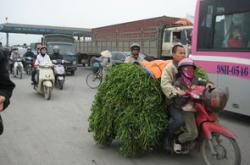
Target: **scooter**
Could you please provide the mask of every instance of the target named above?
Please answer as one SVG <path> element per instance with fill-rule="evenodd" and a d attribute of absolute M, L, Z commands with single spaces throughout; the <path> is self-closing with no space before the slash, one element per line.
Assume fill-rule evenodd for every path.
<path fill-rule="evenodd" d="M 52 69 L 53 65 L 51 64 L 42 64 L 44 65 L 39 65 L 38 69 L 38 73 L 37 73 L 35 78 L 37 83 L 34 84 L 34 88 L 38 93 L 43 94 L 46 100 L 50 100 L 52 91 L 54 85 L 55 79 L 54 74 Z"/>
<path fill-rule="evenodd" d="M 26 71 L 27 75 L 31 75 L 32 69 L 33 58 L 31 57 L 25 57 L 25 73 Z"/>
<path fill-rule="evenodd" d="M 207 89 L 203 86 L 197 86 L 192 89 L 186 91 L 187 96 L 189 97 L 189 101 L 191 100 L 193 104 L 190 104 L 189 107 L 184 106 L 183 109 L 185 108 L 185 111 L 189 111 L 189 113 L 196 113 L 196 123 L 198 130 L 199 135 L 197 139 L 193 141 L 182 144 L 176 143 L 178 136 L 181 132 L 174 135 L 170 141 L 170 147 L 168 150 L 172 153 L 181 154 L 185 154 L 189 153 L 194 149 L 200 149 L 204 160 L 207 165 L 225 165 L 223 164 L 232 165 L 240 165 L 241 161 L 241 152 L 236 140 L 236 136 L 233 132 L 219 124 L 218 122 L 216 113 L 223 110 L 229 97 L 228 90 L 216 89 Z"/>
<path fill-rule="evenodd" d="M 62 64 L 64 64 L 64 60 L 58 59 L 56 60 L 52 60 L 52 62 L 54 65 L 55 82 L 55 86 L 62 90 L 64 85 L 66 72 L 65 71 L 64 65 Z"/>
<path fill-rule="evenodd" d="M 21 58 L 17 58 L 14 62 L 14 68 L 13 73 L 14 77 L 20 77 L 18 78 L 22 79 L 23 68 L 22 59 Z"/>

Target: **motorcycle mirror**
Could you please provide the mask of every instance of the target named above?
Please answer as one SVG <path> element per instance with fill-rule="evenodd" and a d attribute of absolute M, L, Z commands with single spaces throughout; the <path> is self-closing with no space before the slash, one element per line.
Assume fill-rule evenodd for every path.
<path fill-rule="evenodd" d="M 208 92 L 210 93 L 216 88 L 214 87 L 210 87 L 209 85 L 208 90 Z"/>

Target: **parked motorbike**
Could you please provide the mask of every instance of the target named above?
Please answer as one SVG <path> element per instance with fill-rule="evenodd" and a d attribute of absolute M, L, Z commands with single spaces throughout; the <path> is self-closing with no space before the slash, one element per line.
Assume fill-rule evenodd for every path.
<path fill-rule="evenodd" d="M 38 69 L 38 73 L 36 75 L 36 82 L 38 82 L 34 84 L 34 88 L 38 93 L 43 94 L 46 100 L 50 100 L 52 91 L 54 84 L 55 79 L 54 74 L 52 68 L 52 64 L 42 64 L 44 65 L 39 65 Z"/>
<path fill-rule="evenodd" d="M 240 149 L 238 145 L 236 140 L 236 136 L 233 132 L 228 129 L 224 127 L 218 122 L 216 113 L 223 110 L 229 97 L 228 90 L 217 89 L 207 89 L 203 86 L 196 86 L 196 87 L 185 92 L 190 100 L 194 103 L 189 106 L 189 113 L 196 113 L 196 123 L 199 133 L 199 137 L 194 141 L 189 142 L 182 144 L 176 143 L 179 134 L 181 133 L 176 133 L 170 141 L 169 151 L 173 153 L 182 154 L 190 153 L 193 149 L 198 148 L 201 150 L 202 156 L 204 160 L 207 165 L 225 165 L 223 164 L 232 165 L 240 165 L 241 161 L 241 156 Z M 187 106 L 182 108 L 186 108 L 185 111 L 187 111 Z"/>
<path fill-rule="evenodd" d="M 62 64 L 64 64 L 64 60 L 58 59 L 56 60 L 52 60 L 52 62 L 54 65 L 55 81 L 55 86 L 62 90 L 64 85 L 66 72 L 65 71 L 64 65 Z"/>
<path fill-rule="evenodd" d="M 33 59 L 32 57 L 25 57 L 25 71 L 27 75 L 31 75 L 32 71 L 32 67 Z"/>
<path fill-rule="evenodd" d="M 23 68 L 22 59 L 21 58 L 17 58 L 14 62 L 14 66 L 13 73 L 14 77 L 20 77 L 18 78 L 22 79 Z"/>

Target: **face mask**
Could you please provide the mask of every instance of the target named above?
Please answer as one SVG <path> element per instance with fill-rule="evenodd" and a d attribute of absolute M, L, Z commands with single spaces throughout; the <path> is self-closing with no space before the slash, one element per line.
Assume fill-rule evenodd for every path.
<path fill-rule="evenodd" d="M 45 56 L 45 53 L 41 53 L 42 56 Z"/>
<path fill-rule="evenodd" d="M 194 78 L 194 71 L 193 67 L 184 67 L 182 70 L 182 74 L 186 77 L 190 79 Z"/>

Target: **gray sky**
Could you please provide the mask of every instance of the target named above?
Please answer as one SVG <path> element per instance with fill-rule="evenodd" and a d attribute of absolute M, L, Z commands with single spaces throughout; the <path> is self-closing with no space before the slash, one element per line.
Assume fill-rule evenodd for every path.
<path fill-rule="evenodd" d="M 65 26 L 76 27 L 91 28 L 120 23 L 142 19 L 163 16 L 162 15 L 180 17 L 186 17 L 187 14 L 194 15 L 194 12 L 196 0 L 38 0 L 1 0 L 0 23 L 5 23 L 5 17 L 8 17 L 8 22 L 11 23 L 36 24 L 44 25 Z M 39 41 L 40 37 L 35 35 L 10 34 L 10 44 L 20 44 L 25 42 L 27 43 Z M 0 41 L 5 42 L 5 33 L 0 33 Z"/>

